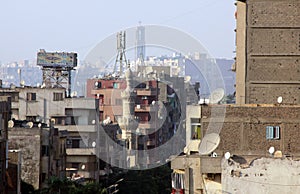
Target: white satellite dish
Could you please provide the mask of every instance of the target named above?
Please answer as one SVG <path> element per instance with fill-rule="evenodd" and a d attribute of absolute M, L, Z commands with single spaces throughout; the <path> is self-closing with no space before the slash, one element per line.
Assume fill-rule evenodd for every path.
<path fill-rule="evenodd" d="M 273 146 L 269 148 L 269 153 L 272 154 L 275 152 L 275 148 Z"/>
<path fill-rule="evenodd" d="M 189 83 L 191 79 L 191 76 L 185 76 L 184 78 L 184 82 L 187 83 Z"/>
<path fill-rule="evenodd" d="M 26 125 L 30 128 L 34 127 L 33 126 L 33 122 L 27 122 L 27 124 Z"/>
<path fill-rule="evenodd" d="M 206 134 L 202 140 L 199 146 L 199 154 L 202 155 L 207 155 L 213 152 L 218 146 L 220 142 L 220 138 L 219 134 L 215 133 L 208 133 L 210 134 Z"/>
<path fill-rule="evenodd" d="M 38 127 L 41 128 L 42 126 L 41 122 L 40 124 L 39 122 Z"/>
<path fill-rule="evenodd" d="M 83 170 L 87 167 L 83 164 L 82 166 L 81 166 L 82 171 Z"/>
<path fill-rule="evenodd" d="M 227 160 L 230 159 L 231 155 L 230 152 L 226 152 L 225 155 L 224 155 Z"/>
<path fill-rule="evenodd" d="M 13 128 L 14 126 L 14 124 L 13 120 L 9 120 L 8 123 L 8 128 Z"/>
<path fill-rule="evenodd" d="M 277 98 L 277 102 L 280 104 L 281 104 L 283 100 L 282 96 L 280 96 Z"/>
<path fill-rule="evenodd" d="M 92 147 L 95 148 L 96 146 L 96 142 L 94 142 L 96 141 L 92 142 Z"/>
<path fill-rule="evenodd" d="M 211 93 L 211 94 L 209 98 L 209 102 L 213 104 L 215 104 L 219 102 L 223 98 L 225 94 L 224 89 L 220 88 L 219 88 L 215 90 Z"/>
<path fill-rule="evenodd" d="M 95 124 L 97 122 L 94 120 L 92 120 L 92 124 Z"/>

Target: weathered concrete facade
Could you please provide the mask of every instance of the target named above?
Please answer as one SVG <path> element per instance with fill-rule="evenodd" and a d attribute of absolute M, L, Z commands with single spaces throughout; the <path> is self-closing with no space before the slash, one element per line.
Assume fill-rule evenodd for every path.
<path fill-rule="evenodd" d="M 213 160 L 219 160 L 217 163 L 221 164 L 220 160 L 223 157 L 225 152 L 229 152 L 235 155 L 242 156 L 247 160 L 247 158 L 252 159 L 256 157 L 269 156 L 268 149 L 272 146 L 277 150 L 281 150 L 284 156 L 299 156 L 300 150 L 297 142 L 300 140 L 300 135 L 298 131 L 300 124 L 300 106 L 285 106 L 263 105 L 245 105 L 241 106 L 235 105 L 226 105 L 226 115 L 220 134 L 220 143 L 215 151 L 219 157 L 213 158 L 207 158 L 210 162 L 207 163 L 214 164 Z M 202 120 L 201 124 L 203 133 L 209 133 L 213 132 L 214 126 L 223 115 L 224 114 L 218 114 L 218 110 L 213 113 L 211 111 L 213 106 L 204 106 L 202 109 Z M 268 126 L 277 126 L 279 130 L 278 138 L 268 138 Z M 216 165 L 211 172 L 206 173 L 221 173 L 220 165 Z M 217 106 L 216 108 L 222 108 L 222 106 Z M 202 159 L 206 159 L 204 155 Z"/>
<path fill-rule="evenodd" d="M 65 146 L 64 148 L 65 142 L 63 136 L 59 135 L 58 130 L 59 129 L 51 128 L 52 129 L 35 126 L 31 128 L 29 127 L 24 127 L 24 125 L 22 124 L 12 128 L 9 128 L 8 134 L 9 140 L 9 150 L 15 150 L 20 153 L 18 157 L 22 157 L 16 161 L 10 161 L 18 165 L 20 161 L 21 169 L 21 179 L 27 183 L 33 185 L 35 189 L 41 188 L 46 186 L 48 179 L 52 176 L 60 177 L 61 178 L 65 177 Z"/>
<path fill-rule="evenodd" d="M 300 22 L 298 10 L 300 9 L 300 2 L 292 0 L 278 0 L 274 1 L 268 0 L 249 0 L 247 1 L 237 1 L 237 43 L 236 70 L 237 74 L 236 87 L 236 91 L 237 103 L 255 103 L 260 104 L 264 103 L 271 104 L 277 103 L 277 99 L 280 95 L 283 99 L 282 103 L 289 104 L 300 104 L 300 93 L 299 89 L 300 83 L 299 79 L 300 73 L 299 66 L 300 48 L 299 46 Z"/>
<path fill-rule="evenodd" d="M 7 146 L 8 138 L 7 131 L 8 127 L 7 124 L 11 107 L 11 98 L 7 96 L 3 96 L 1 97 L 0 98 L 0 145 L 0 193 L 6 193 L 6 189 L 5 188 L 7 183 L 5 173 L 6 175 L 7 161 L 8 158 L 7 153 Z"/>
<path fill-rule="evenodd" d="M 271 158 L 259 158 L 252 161 L 250 165 L 243 166 L 238 163 L 232 161 L 222 160 L 222 189 L 223 193 L 228 193 L 237 194 L 241 193 L 245 194 L 258 193 L 268 193 L 272 194 L 279 193 L 300 193 L 300 182 L 299 175 L 300 171 L 299 167 L 300 165 L 300 161 L 297 161 L 285 158 L 286 159 L 278 158 L 277 159 Z"/>

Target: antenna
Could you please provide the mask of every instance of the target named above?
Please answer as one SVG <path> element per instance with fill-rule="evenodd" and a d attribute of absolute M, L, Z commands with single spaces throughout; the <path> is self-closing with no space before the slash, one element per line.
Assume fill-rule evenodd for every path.
<path fill-rule="evenodd" d="M 218 146 L 220 142 L 220 138 L 219 134 L 215 133 L 208 133 L 210 134 L 206 134 L 202 140 L 199 147 L 199 154 L 202 155 L 207 155 L 213 152 Z"/>
<path fill-rule="evenodd" d="M 225 93 L 224 90 L 225 89 L 219 88 L 215 90 L 211 93 L 209 100 L 209 102 L 213 104 L 217 104 L 224 96 Z"/>
<path fill-rule="evenodd" d="M 126 45 L 126 34 L 125 30 L 124 32 L 120 31 L 122 32 L 117 33 L 117 51 L 118 51 L 114 67 L 113 73 L 117 73 L 117 66 L 119 62 L 119 76 L 120 74 L 120 77 L 123 72 L 123 61 L 127 67 L 127 62 L 125 53 Z"/>

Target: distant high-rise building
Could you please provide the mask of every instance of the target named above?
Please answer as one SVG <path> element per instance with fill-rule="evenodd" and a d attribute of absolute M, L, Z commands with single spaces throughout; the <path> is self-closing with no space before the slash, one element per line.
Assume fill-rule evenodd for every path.
<path fill-rule="evenodd" d="M 145 55 L 145 27 L 140 25 L 137 27 L 136 34 L 136 58 L 140 60 L 140 61 L 144 61 Z"/>

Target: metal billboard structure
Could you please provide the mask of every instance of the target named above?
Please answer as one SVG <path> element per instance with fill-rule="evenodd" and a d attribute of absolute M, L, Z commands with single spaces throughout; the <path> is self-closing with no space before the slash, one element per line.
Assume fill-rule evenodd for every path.
<path fill-rule="evenodd" d="M 68 97 L 70 97 L 71 91 L 71 71 L 74 70 L 77 65 L 77 53 L 57 52 L 46 52 L 45 50 L 41 49 L 37 54 L 37 66 L 41 66 L 43 74 L 43 84 L 46 88 L 61 87 L 66 88 L 68 93 L 67 94 Z"/>

